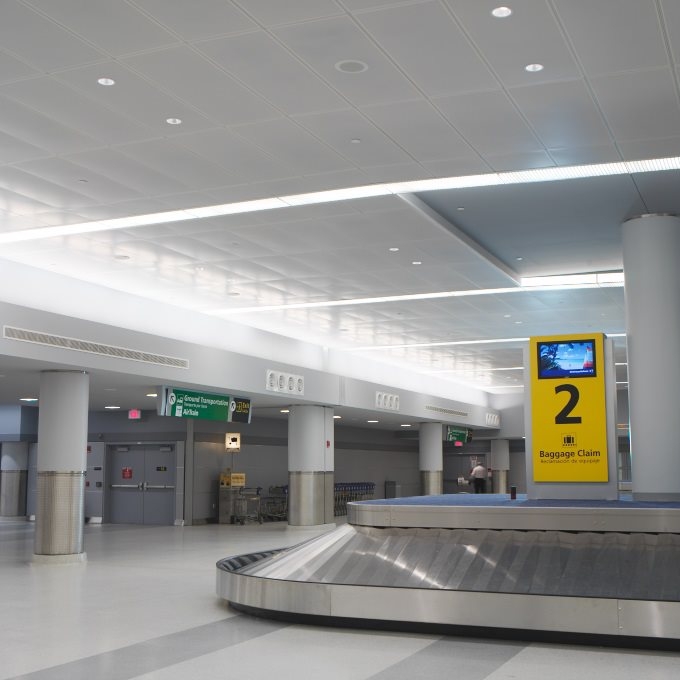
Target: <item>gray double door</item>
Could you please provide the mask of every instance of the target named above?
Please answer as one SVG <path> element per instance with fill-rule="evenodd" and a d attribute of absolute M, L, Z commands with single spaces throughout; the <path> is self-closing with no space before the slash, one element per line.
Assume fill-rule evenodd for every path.
<path fill-rule="evenodd" d="M 107 521 L 112 523 L 173 525 L 175 516 L 176 454 L 174 446 L 155 446 L 131 445 L 122 447 L 111 446 L 107 452 L 108 508 Z"/>

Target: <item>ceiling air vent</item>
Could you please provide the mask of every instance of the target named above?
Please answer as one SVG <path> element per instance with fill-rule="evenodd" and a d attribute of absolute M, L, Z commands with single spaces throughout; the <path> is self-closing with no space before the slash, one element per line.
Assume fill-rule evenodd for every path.
<path fill-rule="evenodd" d="M 446 408 L 430 405 L 425 405 L 425 410 L 434 412 L 439 414 L 453 416 L 466 417 L 470 416 L 468 412 L 452 409 Z"/>
<path fill-rule="evenodd" d="M 188 360 L 98 343 L 79 339 L 64 337 L 36 331 L 4 326 L 3 331 L 4 338 L 64 349 L 68 349 L 97 355 L 129 360 L 170 367 L 187 369 L 189 365 Z"/>

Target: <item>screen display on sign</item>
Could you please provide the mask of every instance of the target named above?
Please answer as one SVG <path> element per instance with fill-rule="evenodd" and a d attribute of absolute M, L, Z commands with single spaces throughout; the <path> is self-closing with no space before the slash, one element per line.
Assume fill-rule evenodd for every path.
<path fill-rule="evenodd" d="M 597 373 L 597 367 L 595 345 L 594 338 L 576 341 L 537 342 L 538 362 L 538 379 L 595 377 Z"/>

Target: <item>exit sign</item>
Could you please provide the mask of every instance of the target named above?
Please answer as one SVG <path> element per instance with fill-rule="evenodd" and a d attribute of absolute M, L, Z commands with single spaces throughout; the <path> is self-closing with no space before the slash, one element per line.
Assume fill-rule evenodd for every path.
<path fill-rule="evenodd" d="M 139 409 L 130 409 L 128 412 L 128 419 L 133 420 L 140 420 L 142 417 L 142 411 Z"/>

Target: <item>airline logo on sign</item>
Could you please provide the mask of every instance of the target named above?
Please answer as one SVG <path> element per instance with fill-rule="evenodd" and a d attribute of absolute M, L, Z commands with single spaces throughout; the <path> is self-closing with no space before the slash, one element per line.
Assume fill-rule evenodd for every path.
<path fill-rule="evenodd" d="M 539 337 L 530 339 L 532 438 L 533 477 L 535 482 L 608 482 L 608 470 L 607 429 L 604 372 L 604 334 L 589 334 L 585 335 Z"/>

